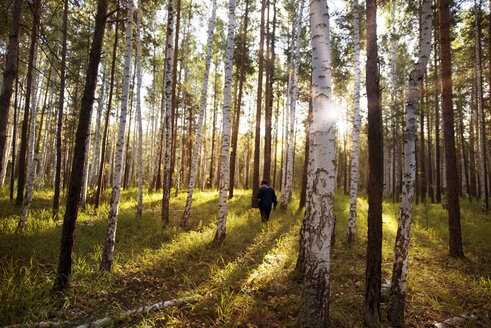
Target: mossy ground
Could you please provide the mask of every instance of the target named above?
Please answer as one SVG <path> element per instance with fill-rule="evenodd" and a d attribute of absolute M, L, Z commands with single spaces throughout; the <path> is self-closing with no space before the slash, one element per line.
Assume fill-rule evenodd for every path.
<path fill-rule="evenodd" d="M 160 217 L 161 193 L 144 194 L 144 210 L 142 218 L 136 216 L 137 189 L 122 192 L 113 273 L 103 273 L 98 270 L 105 235 L 108 207 L 106 202 L 96 211 L 89 205 L 86 210 L 80 212 L 76 232 L 72 287 L 67 293 L 51 294 L 57 263 L 62 222 L 51 220 L 52 190 L 36 192 L 31 213 L 23 232 L 15 233 L 20 210 L 11 204 L 5 189 L 0 190 L 0 325 L 50 320 L 83 323 L 128 309 L 191 295 L 200 295 L 199 302 L 117 322 L 117 326 L 234 327 L 296 327 L 301 284 L 294 274 L 298 245 L 298 234 L 303 212 L 298 210 L 298 202 L 295 196 L 287 211 L 273 211 L 269 227 L 262 227 L 257 209 L 250 209 L 250 191 L 237 190 L 229 205 L 226 242 L 220 246 L 213 245 L 218 198 L 217 191 L 195 192 L 189 230 L 183 230 L 179 225 L 186 196 L 184 192 L 171 199 L 171 221 L 163 228 Z M 459 314 L 476 314 L 480 319 L 467 326 L 491 326 L 491 217 L 481 213 L 478 202 L 462 201 L 462 229 L 466 259 L 450 258 L 447 250 L 448 238 L 446 211 L 438 204 L 420 204 L 415 207 L 410 248 L 407 292 L 406 323 L 412 327 L 423 327 Z M 367 200 L 362 196 L 358 201 L 357 241 L 352 245 L 346 244 L 346 230 L 350 197 L 338 193 L 336 197 L 337 231 L 331 269 L 331 303 L 330 314 L 333 327 L 362 327 L 366 237 Z M 384 202 L 383 279 L 390 279 L 393 259 L 393 248 L 397 226 L 398 203 Z M 385 319 L 386 304 L 382 302 L 382 314 Z"/>

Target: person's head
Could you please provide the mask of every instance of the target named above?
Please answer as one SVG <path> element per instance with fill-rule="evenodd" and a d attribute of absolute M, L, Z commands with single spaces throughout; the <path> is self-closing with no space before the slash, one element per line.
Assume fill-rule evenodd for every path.
<path fill-rule="evenodd" d="M 269 186 L 269 184 L 268 180 L 264 179 L 261 181 L 261 185 L 264 186 Z"/>

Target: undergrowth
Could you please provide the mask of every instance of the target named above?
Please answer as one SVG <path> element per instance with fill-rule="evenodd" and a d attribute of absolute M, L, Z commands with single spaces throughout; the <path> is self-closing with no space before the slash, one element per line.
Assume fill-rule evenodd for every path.
<path fill-rule="evenodd" d="M 267 227 L 261 224 L 258 209 L 250 209 L 250 191 L 237 190 L 233 199 L 229 200 L 226 242 L 220 246 L 213 244 L 218 198 L 217 191 L 196 191 L 188 230 L 179 226 L 187 194 L 183 192 L 171 200 L 169 225 L 163 226 L 160 217 L 161 193 L 144 193 L 144 211 L 141 217 L 136 216 L 137 189 L 122 192 L 113 270 L 111 274 L 98 271 L 106 229 L 108 191 L 104 195 L 105 201 L 97 211 L 90 203 L 79 215 L 76 230 L 72 286 L 67 293 L 52 293 L 51 289 L 55 275 L 61 232 L 61 220 L 52 221 L 51 210 L 52 189 L 36 192 L 26 227 L 20 232 L 15 232 L 20 210 L 11 204 L 5 187 L 0 193 L 0 325 L 50 320 L 83 323 L 125 310 L 185 296 L 200 295 L 197 303 L 138 316 L 117 323 L 122 326 L 282 327 L 296 326 L 301 283 L 294 273 L 299 232 L 303 211 L 299 211 L 296 195 L 286 211 L 275 210 Z M 466 259 L 455 259 L 448 256 L 448 233 L 446 212 L 440 205 L 427 203 L 415 206 L 409 254 L 406 317 L 407 326 L 420 327 L 460 314 L 476 314 L 483 326 L 491 324 L 491 218 L 480 212 L 478 204 L 462 200 L 462 229 Z M 337 216 L 336 238 L 331 265 L 331 319 L 333 327 L 360 327 L 362 322 L 368 203 L 365 197 L 358 198 L 358 216 L 356 230 L 356 241 L 352 246 L 346 243 L 349 197 L 338 193 L 336 197 L 335 209 Z M 388 201 L 384 205 L 384 230 L 382 276 L 390 281 L 399 206 Z M 385 319 L 386 307 L 384 294 L 382 313 Z"/>

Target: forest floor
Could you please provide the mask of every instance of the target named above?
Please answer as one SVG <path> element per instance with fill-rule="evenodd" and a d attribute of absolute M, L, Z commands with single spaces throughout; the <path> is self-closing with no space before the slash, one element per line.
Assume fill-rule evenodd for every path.
<path fill-rule="evenodd" d="M 273 210 L 269 228 L 262 227 L 257 209 L 250 209 L 250 191 L 237 190 L 229 205 L 226 242 L 220 247 L 213 245 L 218 197 L 217 191 L 195 192 L 189 230 L 183 230 L 179 225 L 186 198 L 185 191 L 171 199 L 171 219 L 168 227 L 163 227 L 160 217 L 161 193 L 144 194 L 144 212 L 141 218 L 136 216 L 137 189 L 122 192 L 113 273 L 100 273 L 99 266 L 105 235 L 108 207 L 106 203 L 96 211 L 90 206 L 80 213 L 77 225 L 71 290 L 64 294 L 50 292 L 55 275 L 61 232 L 61 221 L 51 221 L 52 190 L 36 192 L 31 213 L 23 232 L 15 233 L 20 210 L 11 204 L 5 187 L 0 192 L 0 326 L 41 321 L 70 321 L 73 325 L 85 323 L 127 310 L 176 298 L 199 295 L 198 303 L 168 308 L 163 311 L 134 316 L 117 322 L 116 326 L 231 327 L 296 327 L 301 284 L 294 273 L 298 245 L 298 237 L 303 211 L 298 211 L 298 201 L 295 196 L 287 211 Z M 439 204 L 420 204 L 415 207 L 408 268 L 406 322 L 409 327 L 427 327 L 456 315 L 475 314 L 479 319 L 468 323 L 466 327 L 491 327 L 491 217 L 483 214 L 477 201 L 462 200 L 462 230 L 466 258 L 457 260 L 448 256 L 447 215 Z M 362 321 L 368 200 L 362 196 L 358 201 L 357 241 L 351 246 L 346 243 L 347 220 L 349 208 L 349 197 L 338 193 L 336 197 L 336 244 L 332 254 L 330 315 L 333 327 L 361 327 Z M 398 205 L 388 201 L 384 203 L 383 228 L 383 280 L 391 278 L 394 244 L 397 227 Z M 386 297 L 382 304 L 382 317 L 386 317 Z M 107 191 L 104 195 L 106 202 L 110 195 Z"/>

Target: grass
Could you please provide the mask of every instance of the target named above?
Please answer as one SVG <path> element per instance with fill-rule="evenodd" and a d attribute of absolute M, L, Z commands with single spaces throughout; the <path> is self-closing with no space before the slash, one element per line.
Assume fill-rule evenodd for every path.
<path fill-rule="evenodd" d="M 213 244 L 218 196 L 216 191 L 196 192 L 188 231 L 178 227 L 186 196 L 183 192 L 171 199 L 170 224 L 164 228 L 160 219 L 161 193 L 144 194 L 144 210 L 142 218 L 136 216 L 137 189 L 122 192 L 113 273 L 102 273 L 98 270 L 105 235 L 108 207 L 106 202 L 96 211 L 89 205 L 85 211 L 80 212 L 76 232 L 72 285 L 68 293 L 53 294 L 50 290 L 55 276 L 61 231 L 61 221 L 51 221 L 51 189 L 35 193 L 31 214 L 22 233 L 14 233 L 20 210 L 11 205 L 5 188 L 0 191 L 0 325 L 50 320 L 83 323 L 128 309 L 191 295 L 201 295 L 198 303 L 131 318 L 117 324 L 122 326 L 229 327 L 296 327 L 301 285 L 293 274 L 297 253 L 298 233 L 304 211 L 297 211 L 298 201 L 295 196 L 287 211 L 274 211 L 269 227 L 262 227 L 257 209 L 250 209 L 250 193 L 239 189 L 229 204 L 226 242 L 218 247 Z M 455 259 L 448 256 L 448 238 L 446 213 L 439 204 L 419 204 L 415 208 L 409 258 L 406 317 L 407 326 L 416 327 L 427 326 L 458 314 L 477 314 L 483 327 L 491 323 L 491 219 L 480 212 L 479 204 L 462 200 L 462 229 L 466 259 Z M 366 238 L 368 201 L 362 196 L 358 201 L 357 241 L 352 245 L 347 245 L 346 240 L 349 197 L 336 194 L 337 232 L 336 244 L 332 256 L 331 279 L 331 318 L 333 327 L 358 327 L 362 324 Z M 383 279 L 390 279 L 393 259 L 393 248 L 397 226 L 398 205 L 387 202 L 384 206 Z M 385 321 L 386 305 L 383 301 L 382 310 Z"/>

